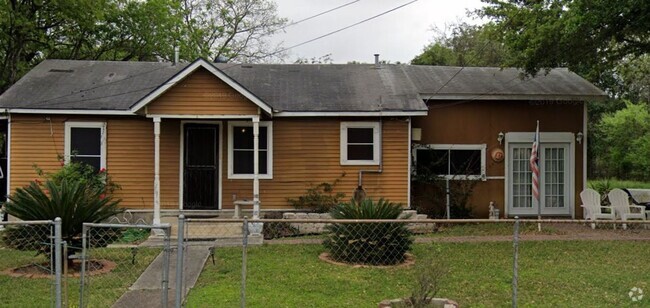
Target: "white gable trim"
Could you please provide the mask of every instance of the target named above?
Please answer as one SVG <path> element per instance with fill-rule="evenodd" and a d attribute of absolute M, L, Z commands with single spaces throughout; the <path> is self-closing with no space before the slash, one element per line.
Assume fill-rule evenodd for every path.
<path fill-rule="evenodd" d="M 186 77 L 201 67 L 205 69 L 247 98 L 268 114 L 272 116 L 272 108 L 256 96 L 241 85 L 208 62 L 200 58 L 178 73 L 159 87 L 154 91 L 140 100 L 135 105 L 131 107 L 131 112 L 136 112 L 164 93 Z"/>

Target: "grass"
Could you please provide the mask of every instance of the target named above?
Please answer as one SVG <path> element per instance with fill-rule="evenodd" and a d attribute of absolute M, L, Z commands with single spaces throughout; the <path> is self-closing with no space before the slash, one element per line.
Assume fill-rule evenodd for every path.
<path fill-rule="evenodd" d="M 427 234 L 424 236 L 435 236 L 433 237 L 444 236 L 512 236 L 514 231 L 514 227 L 512 223 L 469 223 L 465 224 L 440 224 L 437 232 Z M 565 233 L 547 224 L 543 225 L 541 233 L 538 231 L 537 224 L 533 223 L 526 223 L 523 219 L 520 224 L 520 234 L 548 234 L 552 235 L 563 234 Z"/>
<path fill-rule="evenodd" d="M 607 187 L 611 189 L 616 188 L 629 188 L 646 189 L 650 189 L 650 182 L 633 181 L 629 180 L 607 179 L 599 179 L 595 180 L 588 180 L 588 187 L 592 188 L 595 187 Z"/>
<path fill-rule="evenodd" d="M 91 250 L 91 259 L 104 259 L 111 260 L 117 263 L 117 267 L 109 273 L 96 276 L 88 277 L 87 301 L 90 307 L 109 307 L 133 284 L 140 274 L 160 252 L 160 248 L 150 249 L 139 249 L 133 264 L 130 249 L 101 248 Z M 54 293 L 54 280 L 47 278 L 35 278 L 13 277 L 0 273 L 0 290 L 1 307 L 46 307 L 53 303 Z M 36 255 L 35 251 L 20 251 L 0 248 L 0 272 L 10 269 L 34 263 L 45 263 L 48 259 L 43 255 Z M 72 307 L 78 306 L 79 296 L 79 278 L 67 277 L 68 289 L 68 301 Z"/>
<path fill-rule="evenodd" d="M 522 242 L 520 249 L 519 305 L 523 307 L 553 306 L 562 307 L 641 307 L 649 303 L 646 299 L 639 303 L 632 303 L 627 294 L 632 286 L 650 290 L 650 268 L 648 243 L 627 241 L 550 241 L 546 242 Z M 384 299 L 403 297 L 409 295 L 414 275 L 413 268 L 393 268 L 389 269 L 341 267 L 320 261 L 317 256 L 324 251 L 321 245 L 265 245 L 248 248 L 247 307 L 376 307 L 378 302 Z M 437 250 L 451 271 L 441 289 L 439 296 L 455 299 L 462 307 L 511 307 L 512 242 L 485 242 L 481 243 L 443 243 L 414 245 L 413 252 L 418 260 Z M 188 296 L 188 307 L 238 307 L 241 281 L 241 250 L 236 248 L 219 248 L 217 252 L 217 265 L 207 263 L 195 287 Z"/>

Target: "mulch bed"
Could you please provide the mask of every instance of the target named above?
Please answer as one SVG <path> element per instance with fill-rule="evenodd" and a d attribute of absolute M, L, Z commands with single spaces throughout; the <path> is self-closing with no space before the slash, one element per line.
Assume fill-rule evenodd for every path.
<path fill-rule="evenodd" d="M 8 269 L 1 273 L 12 277 L 35 278 L 51 278 L 53 274 L 50 272 L 49 263 L 36 264 L 31 264 Z M 91 276 L 105 274 L 111 272 L 117 266 L 116 263 L 111 261 L 101 259 L 103 260 L 89 260 L 86 264 L 86 274 Z M 81 262 L 75 259 L 72 263 L 68 265 L 67 272 L 68 277 L 80 277 L 81 267 Z"/>
<path fill-rule="evenodd" d="M 353 264 L 341 262 L 332 259 L 329 253 L 325 252 L 319 255 L 319 259 L 328 263 L 341 266 L 346 266 L 354 268 L 396 268 L 409 267 L 415 263 L 415 258 L 412 254 L 408 253 L 404 254 L 405 258 L 404 262 L 398 264 L 392 265 L 377 265 L 357 264 Z"/>

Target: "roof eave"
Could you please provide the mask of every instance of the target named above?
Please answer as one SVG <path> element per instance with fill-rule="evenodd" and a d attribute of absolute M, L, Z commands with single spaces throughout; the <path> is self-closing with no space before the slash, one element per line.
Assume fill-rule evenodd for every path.
<path fill-rule="evenodd" d="M 24 108 L 5 108 L 0 110 L 4 110 L 4 113 L 15 114 L 54 114 L 95 115 L 122 115 L 133 116 L 137 114 L 129 110 L 100 110 L 78 109 L 38 109 L 30 108 L 32 109 Z"/>
<path fill-rule="evenodd" d="M 607 99 L 608 96 L 604 94 L 600 95 L 593 94 L 583 95 L 571 95 L 557 94 L 559 95 L 551 94 L 531 94 L 527 95 L 523 94 L 420 94 L 425 101 L 432 100 L 493 100 L 512 100 L 535 101 L 601 101 Z"/>
<path fill-rule="evenodd" d="M 413 110 L 411 111 L 282 111 L 274 113 L 274 117 L 372 117 L 395 116 L 426 116 L 429 112 L 426 110 Z"/>

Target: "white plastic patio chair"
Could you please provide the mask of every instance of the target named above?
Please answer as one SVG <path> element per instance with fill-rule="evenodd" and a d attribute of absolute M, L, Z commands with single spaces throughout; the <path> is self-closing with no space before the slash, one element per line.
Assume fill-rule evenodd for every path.
<path fill-rule="evenodd" d="M 581 205 L 584 209 L 584 215 L 585 219 L 592 221 L 591 225 L 592 229 L 595 229 L 596 224 L 594 223 L 598 220 L 616 220 L 615 211 L 612 206 L 601 206 L 601 195 L 596 191 L 592 189 L 584 189 L 580 194 L 581 199 L 583 204 Z"/>
<path fill-rule="evenodd" d="M 615 210 L 616 214 L 621 220 L 625 221 L 635 219 L 646 220 L 645 211 L 645 207 L 642 206 L 632 205 L 629 202 L 629 198 L 628 194 L 624 191 L 620 189 L 614 189 L 609 192 L 608 197 L 610 202 L 612 206 Z M 623 223 L 623 229 L 627 229 L 627 225 Z"/>

